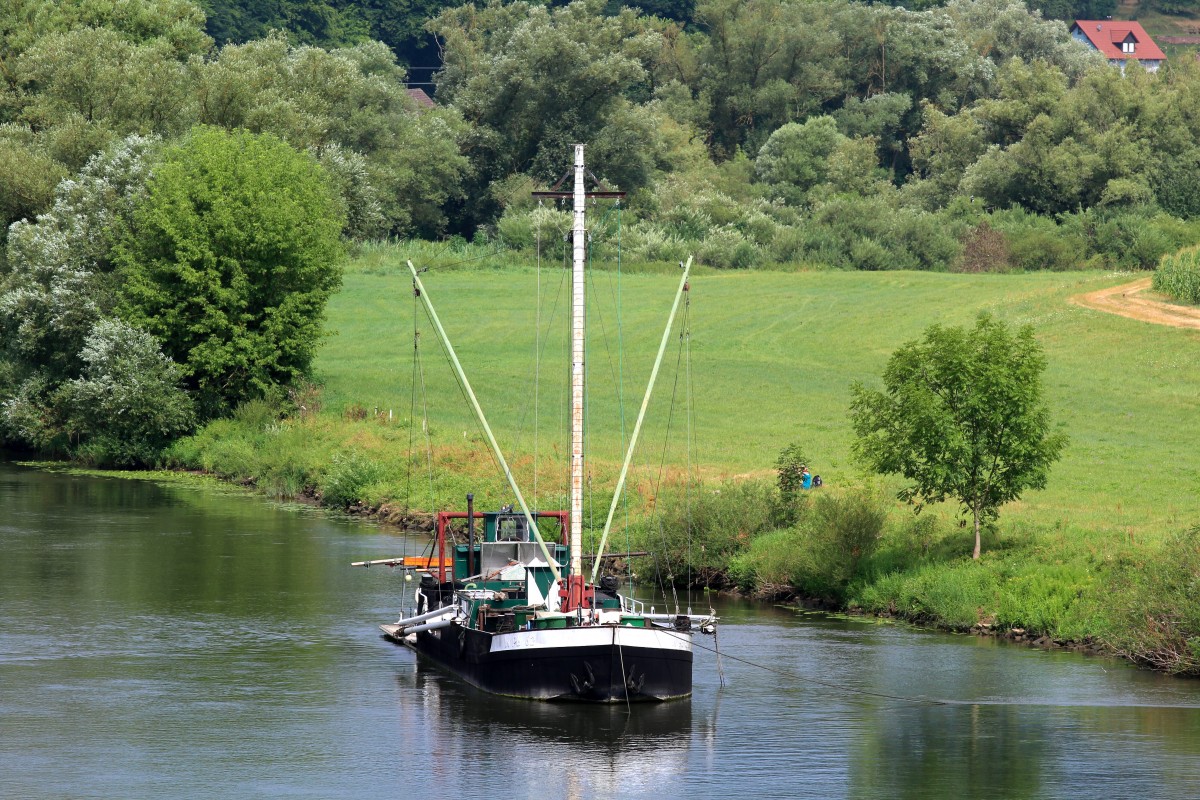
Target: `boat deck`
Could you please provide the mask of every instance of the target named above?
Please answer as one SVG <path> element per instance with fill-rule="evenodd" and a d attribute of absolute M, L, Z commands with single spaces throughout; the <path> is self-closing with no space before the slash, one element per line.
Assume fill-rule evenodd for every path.
<path fill-rule="evenodd" d="M 410 644 L 415 638 L 415 634 L 411 634 L 407 637 L 399 635 L 400 626 L 395 624 L 383 624 L 378 627 L 383 633 L 384 637 L 397 644 Z"/>

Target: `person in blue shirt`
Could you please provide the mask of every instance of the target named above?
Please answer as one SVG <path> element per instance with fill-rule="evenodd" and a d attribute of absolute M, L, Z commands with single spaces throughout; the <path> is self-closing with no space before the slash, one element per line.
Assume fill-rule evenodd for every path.
<path fill-rule="evenodd" d="M 811 489 L 812 485 L 812 475 L 806 466 L 802 468 L 802 488 L 806 490 Z"/>

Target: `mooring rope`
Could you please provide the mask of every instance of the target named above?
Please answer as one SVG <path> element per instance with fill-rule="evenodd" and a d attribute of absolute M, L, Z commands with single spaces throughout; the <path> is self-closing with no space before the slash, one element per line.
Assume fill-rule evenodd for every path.
<path fill-rule="evenodd" d="M 856 688 L 805 676 L 789 671 L 765 665 L 725 653 L 719 653 L 716 649 L 695 643 L 694 639 L 680 635 L 668 630 L 659 631 L 682 641 L 690 641 L 692 646 L 756 668 L 801 682 L 807 682 L 830 689 L 849 693 L 916 704 L 935 705 L 955 705 L 955 701 L 897 695 Z"/>

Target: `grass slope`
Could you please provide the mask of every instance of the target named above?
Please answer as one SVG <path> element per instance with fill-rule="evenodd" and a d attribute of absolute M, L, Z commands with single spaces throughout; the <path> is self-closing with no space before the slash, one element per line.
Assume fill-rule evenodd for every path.
<path fill-rule="evenodd" d="M 850 457 L 851 433 L 846 414 L 851 381 L 877 382 L 889 354 L 932 324 L 964 325 L 984 309 L 1013 324 L 1033 324 L 1049 360 L 1045 386 L 1055 415 L 1072 439 L 1064 459 L 1052 469 L 1049 487 L 1003 509 L 1003 518 L 1054 530 L 1073 529 L 1094 537 L 1154 538 L 1200 520 L 1200 453 L 1195 446 L 1194 421 L 1200 418 L 1200 334 L 1125 319 L 1069 305 L 1069 296 L 1126 281 L 1129 276 L 1108 274 L 958 275 L 927 273 L 705 273 L 694 275 L 690 283 L 691 381 L 694 397 L 693 458 L 704 476 L 768 475 L 782 445 L 799 440 L 816 468 L 832 486 L 861 477 Z M 423 279 L 508 458 L 533 452 L 535 270 L 429 273 Z M 331 337 L 317 363 L 328 409 L 339 411 L 351 405 L 391 410 L 402 421 L 412 412 L 414 310 L 409 278 L 397 268 L 349 269 L 343 290 L 330 305 Z M 621 407 L 608 382 L 623 376 L 625 428 L 632 426 L 678 277 L 670 275 L 622 275 L 619 280 L 622 309 L 620 337 L 626 357 L 618 363 L 617 273 L 596 271 L 592 277 L 589 438 L 599 481 L 618 467 L 622 446 Z M 568 288 L 559 269 L 542 271 L 542 380 L 538 403 L 539 452 L 550 457 L 565 443 L 564 384 L 566 347 L 562 319 Z M 430 423 L 436 444 L 475 446 L 481 440 L 423 312 L 417 310 Z M 676 376 L 677 347 L 671 342 L 638 459 L 645 480 L 664 456 L 679 467 L 686 459 L 682 402 L 674 412 L 671 442 L 665 442 L 672 390 L 682 398 L 687 375 Z M 562 476 L 552 465 L 544 465 L 547 483 Z"/>

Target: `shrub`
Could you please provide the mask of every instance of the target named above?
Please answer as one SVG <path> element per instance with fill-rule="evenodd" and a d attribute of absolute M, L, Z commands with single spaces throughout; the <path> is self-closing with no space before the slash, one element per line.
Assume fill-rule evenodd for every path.
<path fill-rule="evenodd" d="M 1163 257 L 1153 277 L 1152 283 L 1154 290 L 1170 296 L 1179 301 L 1194 304 L 1200 304 L 1200 246 L 1194 246 Z"/>
<path fill-rule="evenodd" d="M 993 213 L 990 218 L 990 225 L 1005 235 L 1009 246 L 1009 262 L 1014 268 L 1024 271 L 1065 271 L 1078 268 L 1086 255 L 1085 231 L 1071 220 L 1061 226 L 1052 219 L 1017 208 Z"/>
<path fill-rule="evenodd" d="M 384 477 L 384 468 L 379 464 L 368 459 L 356 451 L 352 451 L 334 456 L 321 484 L 321 501 L 323 505 L 333 508 L 344 508 L 356 502 L 363 500 L 366 488 Z"/>
<path fill-rule="evenodd" d="M 806 545 L 804 533 L 795 527 L 766 533 L 753 539 L 747 550 L 732 558 L 730 566 L 730 581 L 744 591 L 752 592 L 758 595 L 772 597 L 790 593 L 795 575 L 803 571 L 810 558 Z"/>
<path fill-rule="evenodd" d="M 1007 239 L 1003 233 L 991 227 L 986 220 L 982 220 L 968 235 L 963 242 L 959 256 L 954 262 L 953 271 L 964 273 L 985 273 L 1008 272 L 1010 268 L 1010 249 Z"/>
<path fill-rule="evenodd" d="M 808 593 L 830 598 L 843 599 L 848 584 L 859 574 L 860 568 L 873 554 L 878 544 L 886 517 L 886 512 L 879 498 L 867 489 L 851 489 L 839 494 L 823 492 L 818 496 L 805 526 L 804 546 L 808 548 L 808 557 L 803 560 L 793 578 L 794 586 Z"/>
<path fill-rule="evenodd" d="M 775 464 L 777 475 L 776 483 L 778 496 L 775 506 L 774 521 L 780 527 L 786 527 L 796 524 L 807 496 L 802 492 L 802 476 L 807 460 L 800 445 L 794 442 L 784 448 L 780 453 Z"/>
<path fill-rule="evenodd" d="M 1166 231 L 1162 230 L 1143 214 L 1133 213 L 1122 213 L 1105 220 L 1095 227 L 1094 236 L 1090 246 L 1092 251 L 1104 255 L 1111 265 L 1124 269 L 1153 269 L 1163 255 L 1178 247 Z"/>
<path fill-rule="evenodd" d="M 777 263 L 793 263 L 813 258 L 813 254 L 808 249 L 803 228 L 793 227 L 780 227 L 777 231 L 775 238 L 767 245 L 770 260 Z"/>
<path fill-rule="evenodd" d="M 1111 648 L 1134 662 L 1177 674 L 1200 676 L 1200 526 L 1171 537 L 1158 554 L 1142 564 L 1121 564 L 1112 576 L 1106 592 L 1107 629 L 1101 636 Z"/>
<path fill-rule="evenodd" d="M 697 254 L 698 261 L 709 266 L 720 268 L 747 269 L 757 266 L 761 258 L 761 250 L 751 242 L 746 240 L 737 230 L 730 228 L 723 228 L 714 231 L 700 243 Z"/>
<path fill-rule="evenodd" d="M 744 551 L 755 537 L 772 529 L 772 507 L 775 494 L 774 486 L 764 481 L 727 481 L 715 488 L 697 483 L 677 485 L 659 497 L 657 514 L 638 533 L 636 546 L 664 554 L 667 579 L 683 585 L 689 579 L 693 585 L 723 587 L 729 582 L 728 567 L 734 556 Z"/>
<path fill-rule="evenodd" d="M 504 245 L 512 249 L 533 252 L 537 249 L 539 237 L 543 258 L 555 259 L 560 258 L 569 251 L 569 244 L 563 236 L 572 229 L 572 214 L 568 211 L 561 211 L 549 206 L 538 206 L 528 210 L 507 209 L 497 224 L 497 233 Z"/>
<path fill-rule="evenodd" d="M 855 269 L 867 271 L 881 271 L 891 269 L 901 269 L 907 265 L 897 264 L 893 253 L 884 245 L 873 239 L 862 239 L 851 244 L 849 254 L 850 265 Z"/>
<path fill-rule="evenodd" d="M 667 232 L 659 225 L 647 222 L 641 222 L 626 229 L 623 244 L 627 259 L 635 258 L 647 261 L 678 262 L 685 260 L 694 246 Z"/>
<path fill-rule="evenodd" d="M 1052 232 L 1041 230 L 1032 230 L 1026 233 L 1013 236 L 1011 240 L 1011 255 L 1013 264 L 1020 270 L 1029 271 L 1065 271 L 1075 268 L 1080 262 L 1080 254 L 1059 236 Z"/>
<path fill-rule="evenodd" d="M 671 234 L 678 238 L 688 242 L 695 242 L 703 240 L 713 228 L 713 222 L 710 216 L 703 210 L 680 204 L 662 216 L 661 222 Z"/>

